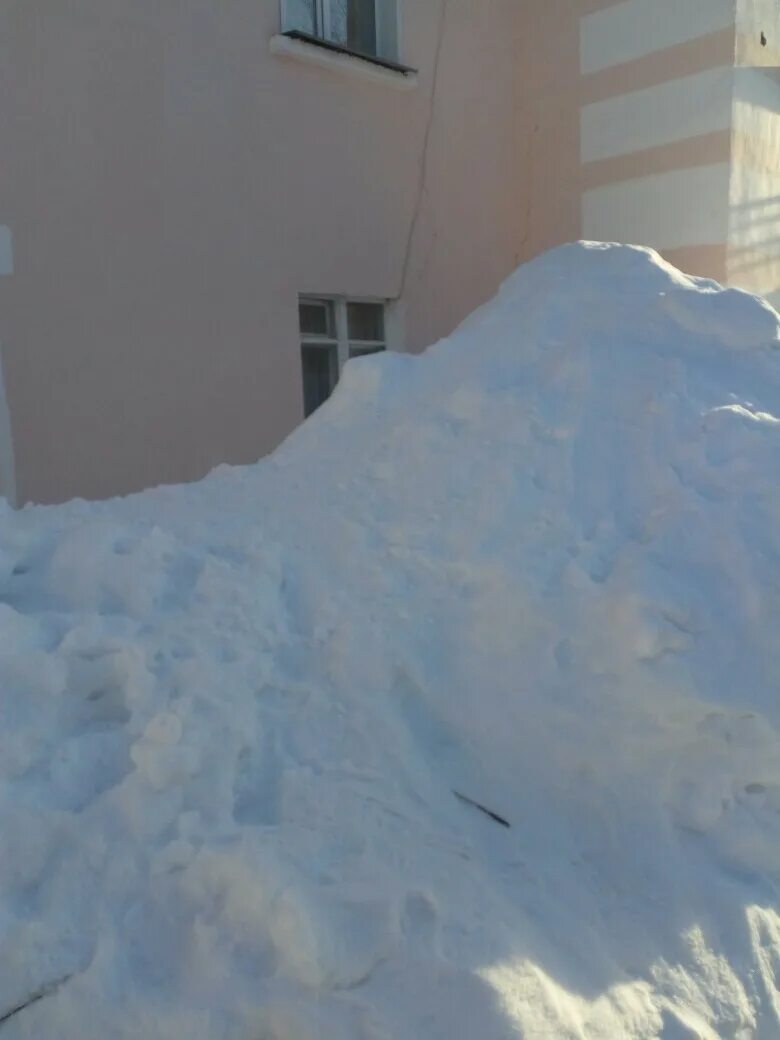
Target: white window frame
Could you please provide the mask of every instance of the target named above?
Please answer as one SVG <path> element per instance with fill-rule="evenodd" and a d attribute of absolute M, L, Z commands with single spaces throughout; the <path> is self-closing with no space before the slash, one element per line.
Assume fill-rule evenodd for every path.
<path fill-rule="evenodd" d="M 334 319 L 334 337 L 303 333 L 299 326 L 299 345 L 327 350 L 335 344 L 337 362 L 334 382 L 330 390 L 331 395 L 338 384 L 346 364 L 351 360 L 350 353 L 352 348 L 369 351 L 386 352 L 395 349 L 393 345 L 396 323 L 392 301 L 385 298 L 373 297 L 339 296 L 314 293 L 301 293 L 298 298 L 298 304 L 313 303 L 326 303 L 332 306 Z M 383 307 L 383 340 L 354 340 L 349 338 L 348 309 L 349 304 L 371 304 Z"/>
<path fill-rule="evenodd" d="M 374 0 L 376 32 L 376 51 L 374 55 L 361 53 L 362 57 L 382 59 L 393 62 L 399 61 L 401 33 L 401 0 Z M 318 31 L 313 35 L 327 42 L 338 44 L 332 36 L 331 0 L 315 0 L 315 15 Z M 281 18 L 282 32 L 294 31 L 296 27 L 290 13 L 291 0 L 281 0 Z M 392 32 L 388 34 L 387 25 L 392 23 Z M 388 12 L 385 5 L 392 5 L 392 9 Z"/>

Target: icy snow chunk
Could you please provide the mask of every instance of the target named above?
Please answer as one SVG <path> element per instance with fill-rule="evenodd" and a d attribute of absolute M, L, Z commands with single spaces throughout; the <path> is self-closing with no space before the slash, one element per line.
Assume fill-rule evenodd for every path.
<path fill-rule="evenodd" d="M 156 715 L 148 724 L 144 733 L 144 739 L 148 742 L 162 745 L 173 746 L 180 742 L 183 731 L 181 720 L 174 713 L 167 712 Z"/>

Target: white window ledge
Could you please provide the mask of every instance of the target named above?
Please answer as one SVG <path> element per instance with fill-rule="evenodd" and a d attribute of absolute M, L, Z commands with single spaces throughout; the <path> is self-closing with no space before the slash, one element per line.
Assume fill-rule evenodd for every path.
<path fill-rule="evenodd" d="M 332 71 L 383 84 L 400 91 L 409 91 L 417 88 L 417 73 L 413 70 L 403 71 L 381 65 L 359 55 L 334 51 L 307 41 L 280 34 L 272 37 L 269 46 L 272 53 L 281 57 L 300 61 Z"/>

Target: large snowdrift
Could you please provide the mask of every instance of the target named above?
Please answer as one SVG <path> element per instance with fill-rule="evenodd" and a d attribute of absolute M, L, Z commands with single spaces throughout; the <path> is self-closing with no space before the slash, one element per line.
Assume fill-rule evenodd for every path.
<path fill-rule="evenodd" d="M 780 747 L 780 368 L 778 316 L 757 298 L 682 276 L 647 250 L 586 244 L 562 248 L 519 270 L 491 303 L 423 357 L 387 356 L 351 363 L 333 400 L 269 459 L 253 469 L 218 471 L 200 485 L 158 491 L 117 502 L 3 513 L 0 534 L 0 1011 L 2 1040 L 315 1040 L 777 1039 L 780 1034 Z"/>

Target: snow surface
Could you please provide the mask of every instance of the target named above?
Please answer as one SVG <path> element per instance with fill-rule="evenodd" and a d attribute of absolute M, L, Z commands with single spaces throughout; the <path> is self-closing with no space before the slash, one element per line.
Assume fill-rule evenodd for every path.
<path fill-rule="evenodd" d="M 560 249 L 517 271 L 494 300 L 422 357 L 383 355 L 350 363 L 335 397 L 273 456 L 252 469 L 221 469 L 199 485 L 159 490 L 121 501 L 2 513 L 0 524 L 0 1012 L 2 1040 L 314 1040 L 647 1040 L 780 1038 L 780 637 L 780 334 L 776 312 L 754 297 L 681 275 L 646 249 L 582 244 Z M 505 828 L 471 802 L 504 817 Z"/>

